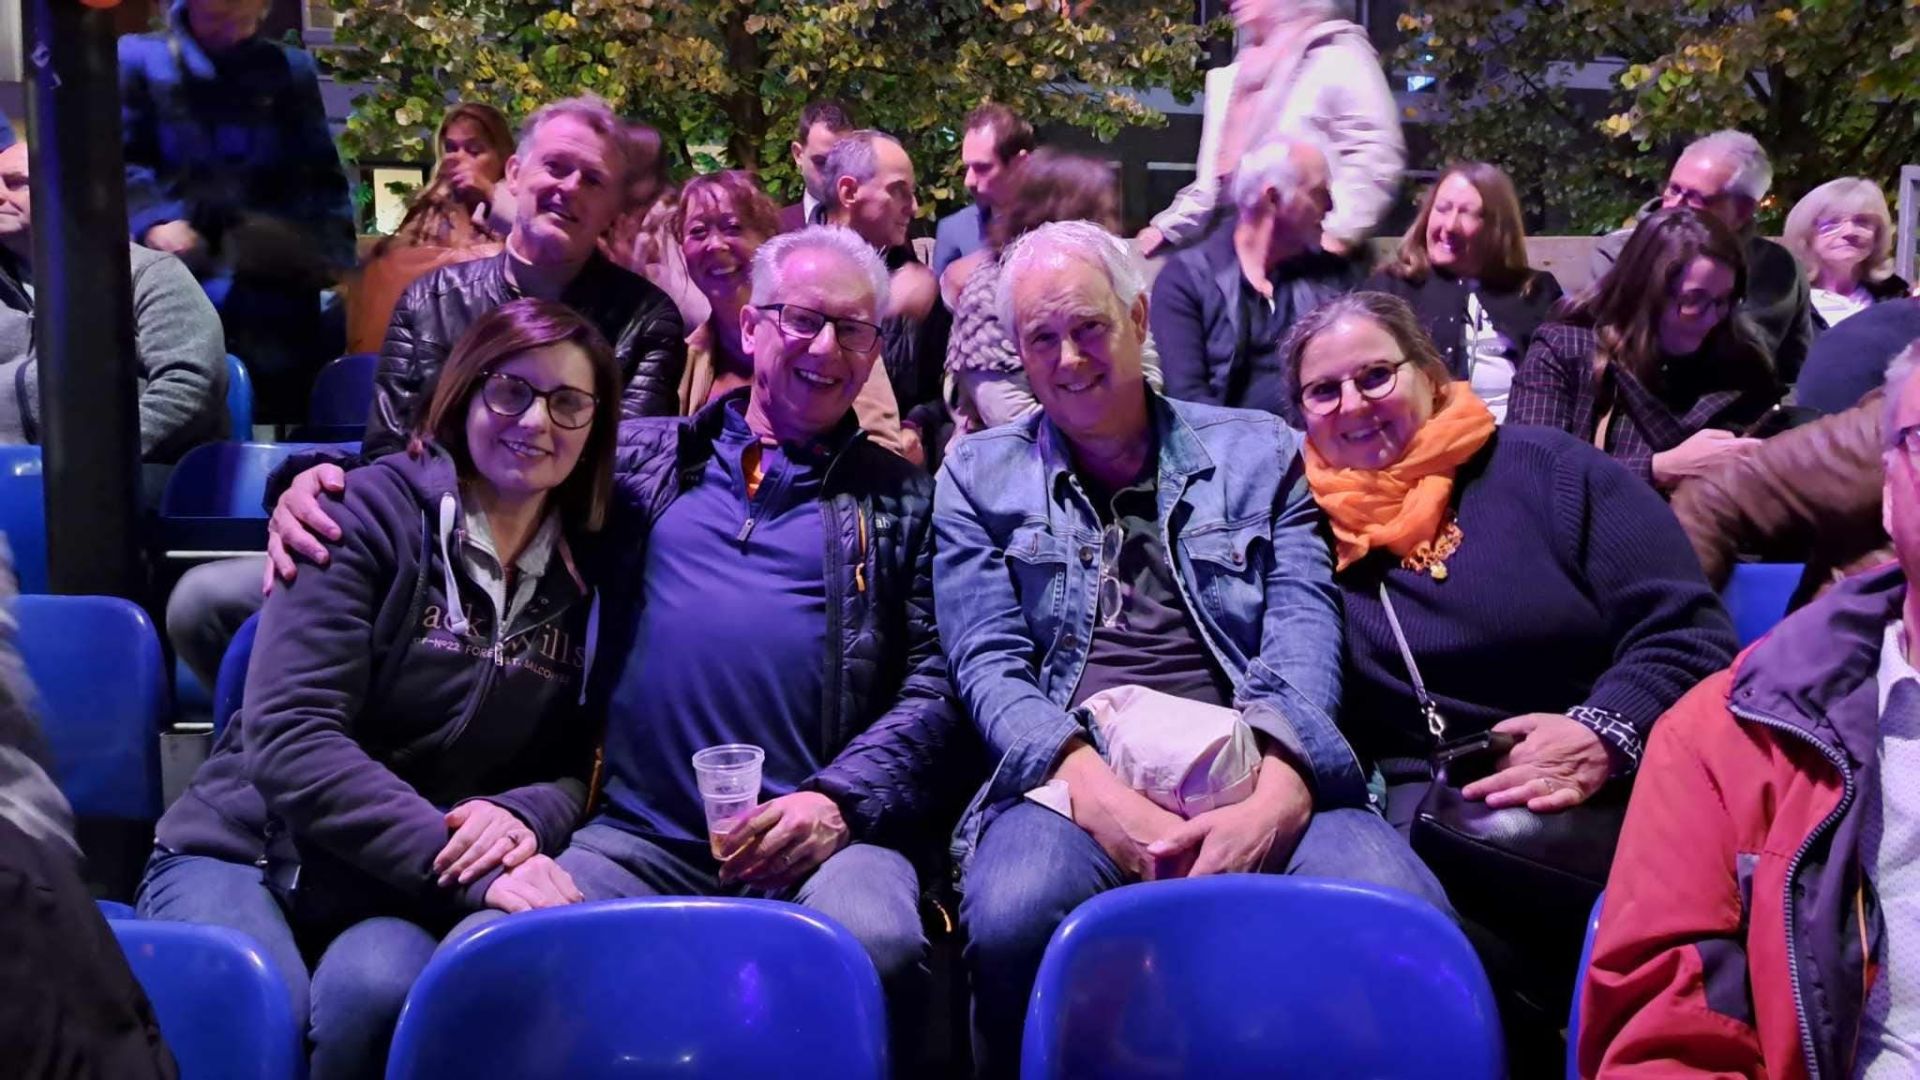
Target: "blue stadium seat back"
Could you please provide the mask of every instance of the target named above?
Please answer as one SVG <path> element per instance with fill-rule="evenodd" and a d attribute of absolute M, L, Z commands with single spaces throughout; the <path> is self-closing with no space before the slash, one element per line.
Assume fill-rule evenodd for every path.
<path fill-rule="evenodd" d="M 228 378 L 226 405 L 229 418 L 229 441 L 246 441 L 252 439 L 253 415 L 253 388 L 250 374 L 243 361 L 235 355 L 227 354 L 226 359 Z"/>
<path fill-rule="evenodd" d="M 38 713 L 53 759 L 57 781 L 80 817 L 152 821 L 161 810 L 159 735 L 167 714 L 167 693 L 160 641 L 152 621 L 138 605 L 116 597 L 23 595 L 16 602 L 19 650 L 38 695 Z"/>
<path fill-rule="evenodd" d="M 1733 621 L 1740 647 L 1744 648 L 1766 634 L 1785 616 L 1788 605 L 1805 571 L 1804 563 L 1739 563 L 1720 594 Z"/>
<path fill-rule="evenodd" d="M 1604 890 L 1594 903 L 1587 927 L 1577 969 L 1566 1039 L 1567 1054 L 1566 1063 L 1566 1073 L 1568 1080 L 1581 1080 L 1578 1064 L 1578 1050 L 1581 1014 L 1587 973 L 1591 963 L 1595 939 L 1604 907 L 1605 895 Z"/>
<path fill-rule="evenodd" d="M 377 352 L 344 355 L 326 364 L 316 376 L 309 405 L 308 421 L 309 425 L 352 428 L 357 434 L 364 431 L 374 396 L 374 377 L 379 358 Z"/>
<path fill-rule="evenodd" d="M 1420 899 L 1397 891 L 1345 882 L 1272 875 L 1227 875 L 1133 886 L 1105 893 L 1075 909 L 1057 929 L 1044 956 L 1026 1017 L 1022 1065 L 1024 1079 L 1072 1077 L 1265 1076 L 1494 1079 L 1505 1073 L 1499 1019 L 1487 978 L 1469 943 L 1452 921 Z"/>
<path fill-rule="evenodd" d="M 886 1076 L 887 1057 L 881 989 L 874 967 L 851 933 L 818 913 L 790 904 L 761 900 L 634 899 L 538 910 L 494 921 L 437 952 L 407 998 L 389 1057 L 387 1080 L 525 1080 L 648 1077 L 726 1078 L 765 1077 L 859 1080 Z"/>
<path fill-rule="evenodd" d="M 174 922 L 113 920 L 109 921 L 134 974 L 151 1001 L 162 1035 L 175 1057 L 183 1080 L 292 1080 L 302 1074 L 301 1035 L 297 1030 L 287 983 L 269 957 L 250 937 L 226 928 Z"/>
<path fill-rule="evenodd" d="M 224 654 L 217 675 L 212 708 L 214 735 L 216 741 L 241 706 L 251 652 L 258 629 L 259 614 L 255 613 L 244 621 Z"/>
<path fill-rule="evenodd" d="M 41 447 L 28 445 L 0 445 L 0 533 L 4 533 L 11 552 L 14 570 L 22 593 L 45 593 L 48 588 L 47 553 L 42 458 Z"/>
<path fill-rule="evenodd" d="M 136 918 L 136 913 L 133 907 L 123 902 L 106 899 L 96 899 L 96 907 L 104 918 L 111 920 L 130 920 Z"/>
<path fill-rule="evenodd" d="M 199 445 L 183 456 L 170 477 L 162 496 L 160 510 L 163 545 L 166 550 L 217 553 L 263 551 L 265 546 L 267 512 L 263 505 L 268 479 L 276 468 L 289 457 L 323 444 L 358 452 L 358 444 L 222 442 Z"/>

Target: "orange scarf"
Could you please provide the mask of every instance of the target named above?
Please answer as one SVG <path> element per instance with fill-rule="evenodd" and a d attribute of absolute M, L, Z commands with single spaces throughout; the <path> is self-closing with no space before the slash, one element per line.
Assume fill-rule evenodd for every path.
<path fill-rule="evenodd" d="M 1342 571 L 1379 547 L 1405 557 L 1436 540 L 1445 526 L 1456 469 L 1480 450 L 1495 431 L 1495 422 L 1489 410 L 1464 382 L 1454 382 L 1446 392 L 1440 408 L 1418 429 L 1400 460 L 1379 470 L 1331 467 L 1309 441 L 1305 451 L 1306 475 L 1314 498 L 1329 518 L 1336 541 L 1337 571 Z"/>

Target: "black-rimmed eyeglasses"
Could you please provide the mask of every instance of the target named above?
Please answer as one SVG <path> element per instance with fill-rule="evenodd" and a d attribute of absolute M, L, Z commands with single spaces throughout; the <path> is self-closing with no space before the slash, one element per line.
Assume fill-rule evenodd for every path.
<path fill-rule="evenodd" d="M 1340 409 L 1343 399 L 1345 385 L 1351 383 L 1362 398 L 1369 401 L 1379 400 L 1391 394 L 1397 384 L 1397 377 L 1401 368 L 1414 361 L 1408 358 L 1393 362 L 1383 361 L 1368 364 L 1345 378 L 1316 380 L 1301 386 L 1300 403 L 1305 412 L 1318 416 L 1331 415 Z"/>
<path fill-rule="evenodd" d="M 544 400 L 549 418 L 558 427 L 570 430 L 585 428 L 592 423 L 597 403 L 595 395 L 571 386 L 561 386 L 545 391 L 538 390 L 525 379 L 503 372 L 489 372 L 482 383 L 481 392 L 482 400 L 491 413 L 504 417 L 518 417 L 527 411 L 536 399 Z"/>
<path fill-rule="evenodd" d="M 812 342 L 830 323 L 833 327 L 836 341 L 840 348 L 850 353 L 863 354 L 872 352 L 879 344 L 881 329 L 877 324 L 850 317 L 838 317 L 801 305 L 786 303 L 757 305 L 759 310 L 776 313 L 778 330 L 791 339 Z"/>

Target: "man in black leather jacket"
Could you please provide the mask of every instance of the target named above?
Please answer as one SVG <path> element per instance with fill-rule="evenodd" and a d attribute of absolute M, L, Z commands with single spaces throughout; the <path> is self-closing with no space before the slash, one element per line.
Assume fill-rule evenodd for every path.
<path fill-rule="evenodd" d="M 626 417 L 675 415 L 686 353 L 683 319 L 667 294 L 643 278 L 608 261 L 597 250 L 597 241 L 624 207 L 630 161 L 622 123 L 598 98 L 573 98 L 542 107 L 524 125 L 517 151 L 507 164 L 507 179 L 516 194 L 514 221 L 502 254 L 443 267 L 414 282 L 398 301 L 382 350 L 364 444 L 366 457 L 403 449 L 416 405 L 424 405 L 449 350 L 476 318 L 506 301 L 527 295 L 561 300 L 595 323 L 613 346 L 626 383 L 622 410 Z"/>

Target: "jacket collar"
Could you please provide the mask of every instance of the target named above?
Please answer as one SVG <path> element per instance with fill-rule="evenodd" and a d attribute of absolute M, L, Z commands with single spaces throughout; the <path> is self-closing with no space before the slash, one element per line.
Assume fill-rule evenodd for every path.
<path fill-rule="evenodd" d="M 1877 675 L 1885 626 L 1899 616 L 1908 584 L 1898 563 L 1849 577 L 1813 603 L 1790 616 L 1737 659 L 1728 702 L 1792 726 L 1811 739 L 1849 753 L 1856 768 L 1874 758 L 1878 740 Z"/>
<path fill-rule="evenodd" d="M 33 312 L 33 302 L 22 283 L 21 264 L 11 252 L 0 247 L 0 305 L 28 313 Z"/>
<path fill-rule="evenodd" d="M 599 296 L 605 274 L 614 266 L 596 249 L 588 258 L 574 278 L 563 288 L 560 301 L 591 315 L 583 309 Z M 485 268 L 481 271 L 496 294 L 517 299 L 526 295 L 514 282 L 508 271 L 509 261 L 513 258 L 504 241 L 499 252 L 485 261 Z"/>
<path fill-rule="evenodd" d="M 1177 498 L 1191 478 L 1213 468 L 1213 459 L 1183 413 L 1187 405 L 1159 395 L 1148 386 L 1148 413 L 1155 432 L 1163 519 L 1171 499 Z M 1071 445 L 1041 410 L 1039 416 L 1036 441 L 1048 482 L 1048 490 L 1057 492 L 1074 475 Z"/>
<path fill-rule="evenodd" d="M 743 410 L 751 392 L 751 386 L 736 389 L 704 406 L 687 420 L 682 435 L 693 435 L 693 439 L 682 438 L 677 460 L 683 468 L 698 462 L 703 463 L 710 454 L 724 427 L 727 409 L 736 401 Z M 788 452 L 809 457 L 818 465 L 829 465 L 866 434 L 860 427 L 853 409 L 849 408 L 834 429 L 822 437 L 803 444 L 782 444 Z"/>

